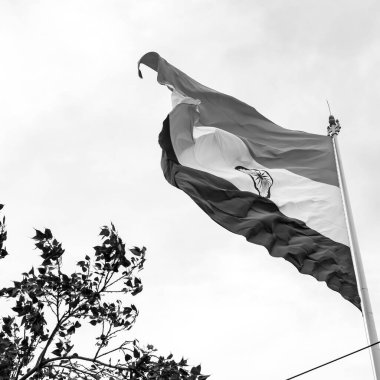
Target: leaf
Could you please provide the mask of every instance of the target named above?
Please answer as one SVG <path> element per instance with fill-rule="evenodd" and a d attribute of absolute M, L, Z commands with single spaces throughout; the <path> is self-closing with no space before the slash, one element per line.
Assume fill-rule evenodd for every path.
<path fill-rule="evenodd" d="M 102 236 L 108 236 L 110 235 L 110 231 L 109 231 L 108 227 L 104 227 L 104 229 L 103 227 L 99 235 Z"/>
<path fill-rule="evenodd" d="M 142 284 L 141 286 L 140 286 L 134 290 L 131 294 L 133 295 L 131 296 L 134 296 L 141 292 L 143 288 Z"/>
<path fill-rule="evenodd" d="M 3 258 L 7 256 L 8 254 L 8 252 L 4 249 L 0 249 L 0 258 Z"/>
<path fill-rule="evenodd" d="M 135 348 L 134 347 L 133 354 L 134 358 L 138 359 L 140 356 L 140 355 L 139 351 Z"/>
<path fill-rule="evenodd" d="M 90 309 L 92 313 L 95 317 L 98 317 L 99 313 L 97 308 L 95 307 L 91 307 Z"/>
<path fill-rule="evenodd" d="M 192 368 L 191 370 L 191 374 L 196 375 L 200 375 L 201 371 L 201 366 L 199 365 L 197 366 Z"/>
<path fill-rule="evenodd" d="M 139 248 L 137 247 L 133 247 L 135 248 L 130 249 L 130 252 L 135 255 L 137 256 L 141 256 L 141 252 Z"/>
<path fill-rule="evenodd" d="M 46 239 L 51 239 L 53 236 L 50 229 L 45 229 L 45 234 L 44 232 Z"/>
<path fill-rule="evenodd" d="M 43 240 L 45 237 L 45 235 L 40 231 L 36 229 L 35 228 L 36 234 L 32 239 L 37 240 Z"/>

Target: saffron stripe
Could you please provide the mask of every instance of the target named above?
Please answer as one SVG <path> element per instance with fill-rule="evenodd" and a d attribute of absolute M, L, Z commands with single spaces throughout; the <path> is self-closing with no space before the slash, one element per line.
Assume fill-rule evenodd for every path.
<path fill-rule="evenodd" d="M 143 56 L 138 63 L 143 63 L 159 73 L 157 79 L 159 83 L 166 85 L 183 95 L 200 101 L 199 107 L 200 113 L 200 124 L 218 128 L 229 132 L 245 140 L 256 161 L 268 168 L 281 168 L 322 183 L 339 186 L 332 145 L 330 137 L 286 129 L 275 124 L 262 115 L 254 108 L 230 96 L 221 93 L 202 85 L 170 64 L 156 53 L 151 52 Z"/>

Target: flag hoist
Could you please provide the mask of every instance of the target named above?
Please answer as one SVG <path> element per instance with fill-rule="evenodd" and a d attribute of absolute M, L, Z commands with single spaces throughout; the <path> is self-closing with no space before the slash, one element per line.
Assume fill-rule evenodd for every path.
<path fill-rule="evenodd" d="M 161 164 L 164 176 L 170 184 L 185 192 L 210 218 L 229 231 L 244 236 L 248 242 L 264 246 L 272 256 L 282 258 L 291 263 L 300 273 L 309 275 L 324 283 L 363 312 L 370 343 L 377 342 L 375 326 L 353 223 L 337 142 L 337 134 L 341 128 L 331 115 L 328 136 L 287 129 L 274 123 L 247 104 L 233 97 L 204 86 L 173 66 L 155 52 L 149 52 L 141 58 L 137 66 L 144 64 L 157 72 L 157 81 L 169 89 L 172 100 L 172 109 L 164 121 L 158 141 L 162 149 Z M 380 380 L 379 346 L 374 346 L 371 351 L 377 380 Z M 355 275 L 353 258 L 350 252 L 354 253 L 356 271 Z M 358 291 L 357 278 L 360 286 L 360 296 Z"/>
<path fill-rule="evenodd" d="M 350 240 L 351 250 L 354 260 L 355 270 L 361 299 L 363 317 L 368 341 L 369 345 L 378 342 L 378 338 L 372 309 L 364 270 L 355 227 L 353 220 L 353 216 L 343 169 L 338 141 L 338 137 L 341 127 L 339 121 L 330 115 L 329 119 L 328 134 L 331 138 L 334 149 L 338 174 L 340 182 L 347 224 Z M 371 357 L 376 380 L 380 380 L 380 352 L 379 343 L 370 348 L 371 350 Z"/>

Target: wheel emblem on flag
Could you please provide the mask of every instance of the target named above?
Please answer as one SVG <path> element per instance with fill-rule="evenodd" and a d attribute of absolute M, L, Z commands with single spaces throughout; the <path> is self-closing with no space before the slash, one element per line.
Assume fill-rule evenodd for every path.
<path fill-rule="evenodd" d="M 243 173 L 247 174 L 252 178 L 255 189 L 258 191 L 259 195 L 266 198 L 270 198 L 270 190 L 274 181 L 267 171 L 263 170 L 253 169 L 249 169 L 242 166 L 236 166 L 235 169 Z"/>

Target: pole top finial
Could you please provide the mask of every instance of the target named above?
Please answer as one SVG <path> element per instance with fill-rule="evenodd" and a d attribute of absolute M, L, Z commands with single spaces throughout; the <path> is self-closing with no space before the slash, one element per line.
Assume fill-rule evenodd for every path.
<path fill-rule="evenodd" d="M 327 135 L 331 137 L 332 137 L 339 134 L 341 127 L 338 119 L 334 119 L 336 118 L 332 115 L 330 115 L 329 118 L 329 125 L 327 128 Z"/>
<path fill-rule="evenodd" d="M 333 137 L 334 135 L 338 135 L 341 128 L 341 127 L 338 120 L 333 116 L 331 110 L 330 105 L 327 99 L 326 100 L 330 114 L 329 119 L 329 125 L 327 128 L 327 132 L 328 136 Z"/>

